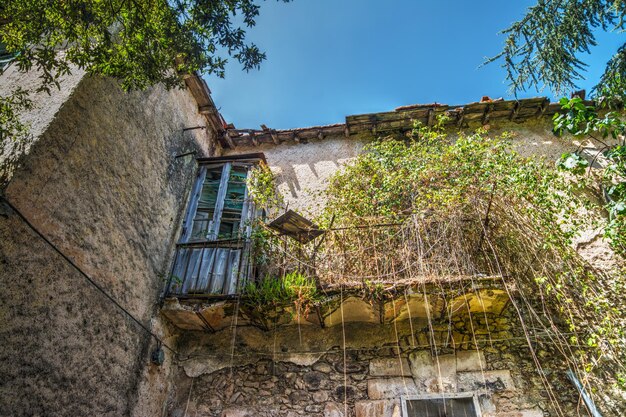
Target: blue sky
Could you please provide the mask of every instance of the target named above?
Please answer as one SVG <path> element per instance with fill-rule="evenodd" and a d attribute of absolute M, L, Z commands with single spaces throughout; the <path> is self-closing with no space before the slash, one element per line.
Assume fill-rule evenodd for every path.
<path fill-rule="evenodd" d="M 480 100 L 482 95 L 510 98 L 504 72 L 497 63 L 479 68 L 485 57 L 498 54 L 505 38 L 497 33 L 523 16 L 527 7 L 535 4 L 535 0 L 498 1 L 494 0 L 469 1 L 453 0 L 295 0 L 288 4 L 269 0 L 261 3 L 261 14 L 257 20 L 257 26 L 248 31 L 248 37 L 268 54 L 259 71 L 244 72 L 236 62 L 229 63 L 225 80 L 210 76 L 207 80 L 215 101 L 225 119 L 240 128 L 257 128 L 263 123 L 272 128 L 292 128 L 343 122 L 346 115 L 386 111 L 402 105 L 437 102 L 447 104 L 461 104 Z M 624 40 L 624 34 L 600 33 L 598 37 L 599 44 L 584 61 L 590 64 L 587 80 L 580 85 L 589 89 L 598 78 L 611 55 Z M 519 97 L 551 95 L 547 92 L 529 91 Z"/>

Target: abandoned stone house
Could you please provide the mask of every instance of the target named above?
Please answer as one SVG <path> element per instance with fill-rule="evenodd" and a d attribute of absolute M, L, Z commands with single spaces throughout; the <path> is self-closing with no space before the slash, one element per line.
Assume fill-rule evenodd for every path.
<path fill-rule="evenodd" d="M 0 416 L 234 416 L 414 417 L 418 416 L 495 417 L 588 416 L 595 410 L 575 378 L 569 379 L 559 359 L 540 349 L 538 339 L 529 340 L 520 321 L 517 296 L 501 277 L 475 276 L 406 286 L 394 296 L 378 299 L 363 297 L 361 287 L 329 287 L 323 300 L 305 315 L 290 305 L 257 315 L 240 298 L 245 279 L 253 279 L 253 262 L 249 255 L 251 219 L 264 214 L 249 201 L 245 181 L 251 169 L 262 161 L 270 167 L 285 201 L 284 213 L 267 214 L 267 223 L 281 217 L 286 240 L 309 221 L 296 213 L 307 213 L 330 177 L 355 156 L 377 135 L 409 128 L 417 118 L 427 124 L 440 113 L 451 113 L 456 128 L 489 124 L 494 131 L 506 129 L 516 132 L 516 147 L 527 154 L 560 155 L 572 142 L 553 137 L 548 117 L 559 109 L 544 98 L 515 101 L 488 101 L 458 106 L 429 105 L 409 106 L 384 113 L 346 117 L 345 124 L 288 130 L 238 129 L 222 120 L 203 80 L 194 75 L 186 79 L 186 89 L 168 91 L 158 86 L 143 92 L 123 93 L 114 80 L 90 77 L 78 72 L 65 78 L 59 91 L 36 97 L 37 107 L 23 116 L 30 125 L 30 137 L 5 145 L 2 155 L 3 184 L 0 217 L 0 318 Z M 36 80 L 9 68 L 0 79 L 0 91 L 7 92 L 13 85 L 33 85 Z M 322 237 L 306 236 L 300 244 L 309 246 Z"/>

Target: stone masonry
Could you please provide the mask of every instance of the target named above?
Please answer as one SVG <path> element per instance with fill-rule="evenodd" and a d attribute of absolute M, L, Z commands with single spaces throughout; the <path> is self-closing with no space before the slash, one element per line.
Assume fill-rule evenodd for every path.
<path fill-rule="evenodd" d="M 334 334 L 341 335 L 342 329 L 300 329 L 301 343 L 290 329 L 265 332 L 266 346 L 262 334 L 246 334 L 250 331 L 241 327 L 233 338 L 230 328 L 214 335 L 188 335 L 188 342 L 183 341 L 181 346 L 189 348 L 189 358 L 182 361 L 177 378 L 175 394 L 170 400 L 167 411 L 171 417 L 196 416 L 208 417 L 297 416 L 336 417 L 401 417 L 402 396 L 416 397 L 424 394 L 471 393 L 477 396 L 483 417 L 540 417 L 552 415 L 553 405 L 543 389 L 542 381 L 531 359 L 528 346 L 515 326 L 516 320 L 510 311 L 501 316 L 479 315 L 472 317 L 472 324 L 479 335 L 463 347 L 451 348 L 451 333 L 469 334 L 469 317 L 453 317 L 452 322 L 413 327 L 414 335 L 404 322 L 397 327 L 396 338 L 381 344 L 376 335 L 387 325 L 355 325 L 346 327 L 346 333 L 353 336 L 344 350 L 341 345 L 322 348 L 319 340 L 335 343 Z M 234 341 L 233 352 L 223 352 L 220 366 L 209 369 L 200 366 L 214 355 L 219 355 L 220 346 L 210 343 L 199 348 L 203 340 L 209 341 L 217 339 Z M 564 386 L 559 396 L 561 408 L 576 410 L 576 398 L 571 386 Z M 263 354 L 262 350 L 275 347 L 276 351 Z M 559 376 L 561 370 L 554 368 L 550 371 Z M 308 338 L 318 338 L 315 343 Z M 228 342 L 220 347 L 226 349 Z"/>

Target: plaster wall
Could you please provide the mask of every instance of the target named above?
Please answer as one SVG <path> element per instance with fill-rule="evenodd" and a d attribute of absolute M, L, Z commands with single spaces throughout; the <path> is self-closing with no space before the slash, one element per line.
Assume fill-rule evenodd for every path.
<path fill-rule="evenodd" d="M 226 155 L 264 152 L 269 165 L 276 177 L 279 192 L 285 197 L 285 203 L 292 209 L 305 213 L 314 213 L 323 203 L 318 194 L 326 188 L 329 179 L 347 163 L 363 151 L 364 146 L 375 138 L 363 136 L 352 136 L 347 138 L 342 135 L 310 140 L 298 143 L 292 141 L 279 144 L 263 144 L 259 146 L 241 146 L 231 150 L 225 150 Z M 512 144 L 515 150 L 525 156 L 535 156 L 545 158 L 551 165 L 562 153 L 574 151 L 580 143 L 569 138 L 559 138 L 552 134 L 550 120 L 527 121 L 523 124 L 509 123 L 494 124 L 488 127 L 490 135 L 499 135 L 506 131 L 512 134 Z M 592 157 L 602 147 L 590 142 L 585 142 L 582 148 Z"/>
<path fill-rule="evenodd" d="M 211 156 L 215 151 L 215 137 L 201 129 L 183 133 L 182 128 L 207 124 L 191 94 L 184 90 L 167 91 L 159 86 L 143 92 L 124 93 L 114 80 L 85 77 L 79 75 L 48 101 L 44 100 L 26 152 L 18 152 L 17 167 L 4 191 L 6 198 L 44 235 L 135 317 L 163 337 L 169 337 L 168 329 L 159 323 L 151 323 L 177 234 L 189 187 L 196 171 L 195 156 Z M 149 366 L 149 350 L 155 346 L 151 338 L 43 241 L 4 203 L 0 215 L 0 369 L 0 416 L 96 416 L 160 415 L 167 384 L 166 369 Z M 145 389 L 139 389 L 139 382 L 143 377 Z M 196 155 L 176 157 L 189 151 Z"/>
<path fill-rule="evenodd" d="M 8 97 L 19 88 L 29 93 L 29 97 L 33 104 L 31 109 L 23 111 L 19 116 L 21 122 L 28 128 L 28 132 L 17 140 L 0 140 L 0 187 L 4 186 L 13 174 L 22 156 L 29 153 L 32 146 L 48 127 L 64 104 L 76 88 L 85 75 L 84 71 L 73 67 L 72 73 L 60 77 L 59 88 L 53 87 L 50 94 L 43 91 L 37 92 L 37 88 L 41 85 L 40 72 L 32 71 L 25 73 L 19 72 L 15 64 L 10 64 L 3 72 L 0 78 L 0 96 Z"/>
<path fill-rule="evenodd" d="M 320 197 L 320 192 L 324 190 L 328 183 L 329 178 L 346 163 L 357 156 L 361 152 L 366 141 L 360 139 L 346 138 L 342 136 L 334 137 L 330 136 L 322 140 L 311 140 L 306 143 L 288 142 L 278 146 L 266 144 L 258 147 L 238 147 L 234 150 L 227 150 L 226 154 L 241 154 L 257 152 L 263 152 L 272 171 L 276 177 L 276 183 L 278 190 L 282 195 L 288 208 L 307 214 L 315 213 L 317 208 L 325 203 Z"/>

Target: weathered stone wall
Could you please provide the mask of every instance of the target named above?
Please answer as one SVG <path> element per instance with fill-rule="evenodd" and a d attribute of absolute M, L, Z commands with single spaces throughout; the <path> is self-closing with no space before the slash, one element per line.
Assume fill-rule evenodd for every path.
<path fill-rule="evenodd" d="M 512 307 L 499 315 L 490 313 L 449 316 L 447 320 L 428 321 L 423 319 L 406 320 L 385 324 L 348 323 L 330 328 L 320 328 L 316 326 L 290 326 L 264 331 L 253 328 L 229 328 L 213 334 L 187 332 L 180 341 L 181 357 L 176 384 L 167 411 L 167 416 L 238 417 L 266 416 L 367 417 L 401 417 L 401 396 L 471 392 L 478 397 L 483 417 L 537 417 L 563 415 L 587 416 L 572 385 L 565 380 L 563 365 L 546 360 L 551 354 L 542 347 L 542 336 L 533 335 L 532 353 L 542 357 L 543 370 L 539 373 L 532 358 L 531 350 Z M 544 388 L 542 377 L 557 386 L 558 407 L 566 414 L 556 414 L 554 402 Z"/>
<path fill-rule="evenodd" d="M 56 109 L 40 135 L 33 137 L 27 151 L 18 155 L 18 166 L 4 192 L 7 199 L 41 232 L 139 320 L 149 326 L 162 287 L 190 184 L 196 170 L 194 155 L 177 158 L 179 154 L 195 151 L 197 156 L 209 156 L 215 152 L 214 138 L 202 129 L 183 133 L 182 128 L 206 124 L 191 94 L 184 90 L 166 91 L 158 86 L 147 91 L 125 94 L 113 80 L 85 77 L 69 90 L 60 92 L 63 104 L 57 106 L 58 97 L 49 99 Z M 148 352 L 154 344 L 143 329 L 134 323 L 26 226 L 16 213 L 3 204 L 0 216 L 0 385 L 0 416 L 126 416 L 137 404 L 136 415 L 160 415 L 167 382 L 165 369 L 150 367 Z M 138 383 L 141 375 L 150 381 L 138 399 Z M 157 325 L 157 332 L 166 337 L 168 330 Z"/>
<path fill-rule="evenodd" d="M 282 352 L 256 362 L 248 355 L 233 356 L 234 370 L 221 370 L 217 364 L 231 363 L 226 353 L 218 358 L 189 359 L 183 366 L 188 377 L 193 378 L 194 386 L 189 388 L 190 381 L 180 382 L 184 388 L 179 403 L 189 400 L 189 406 L 200 415 L 271 415 L 321 415 L 338 417 L 345 414 L 343 401 L 332 391 L 339 388 L 343 376 L 336 372 L 337 356 L 341 354 L 340 340 L 333 349 L 318 357 L 318 361 L 330 364 L 331 371 L 323 377 L 324 396 L 306 387 L 306 376 L 314 371 L 315 362 L 305 363 L 275 362 L 282 355 L 293 357 L 290 352 Z M 486 372 L 513 383 L 514 389 L 492 390 L 490 403 L 484 403 L 483 414 L 489 416 L 586 415 L 585 407 L 565 375 L 568 359 L 554 342 L 544 343 L 531 335 L 533 350 L 529 350 L 528 341 L 518 324 L 512 337 L 509 324 L 506 330 L 498 329 L 498 325 L 492 325 L 488 332 L 479 328 L 465 333 L 455 351 L 443 352 L 445 372 L 450 371 L 449 386 L 459 389 L 476 382 L 477 371 L 458 371 L 459 349 L 472 350 L 472 337 L 492 334 L 494 342 L 479 347 L 486 360 Z M 311 215 L 324 201 L 319 196 L 331 176 L 358 154 L 372 137 L 360 136 L 339 136 L 275 145 L 268 143 L 260 146 L 240 147 L 228 153 L 264 152 L 289 208 Z M 591 160 L 603 146 L 590 140 L 579 141 L 571 137 L 559 138 L 552 134 L 550 119 L 522 123 L 502 122 L 487 126 L 489 136 L 510 132 L 512 145 L 521 155 L 542 158 L 551 166 L 561 154 L 579 149 Z M 399 356 L 378 354 L 358 363 L 366 371 L 354 374 L 365 379 L 356 381 L 350 374 L 348 380 L 355 393 L 349 404 L 350 415 L 396 415 L 392 403 L 358 404 L 363 401 L 380 401 L 378 394 L 370 395 L 370 385 L 363 383 L 380 377 L 371 373 L 372 361 L 382 360 L 409 361 L 424 352 L 403 347 Z M 608 270 L 615 267 L 616 260 L 600 230 L 585 230 L 573 245 L 582 257 L 596 267 Z M 424 393 L 421 373 L 432 374 L 429 370 L 406 375 L 397 369 L 389 377 L 404 388 L 415 382 L 417 391 Z M 619 395 L 614 398 L 602 397 L 600 401 L 606 415 L 622 415 Z M 384 332 L 361 323 L 362 329 L 351 327 L 348 339 L 368 338 L 366 330 Z M 446 323 L 434 330 L 434 336 L 455 340 L 459 332 L 446 333 Z M 429 337 L 428 331 L 412 335 L 423 349 Z M 364 358 L 367 352 L 360 344 L 353 345 L 356 358 Z M 265 337 L 270 341 L 282 341 L 280 332 L 276 337 L 271 331 Z M 312 335 L 307 328 L 309 338 L 324 338 L 328 329 Z M 432 359 L 423 358 L 424 367 L 432 370 Z M 264 407 L 256 407 L 255 399 L 264 398 Z M 233 344 L 233 352 L 245 348 L 245 344 Z M 516 344 L 502 343 L 502 339 L 515 338 Z M 500 386 L 487 378 L 485 382 L 492 388 Z M 208 351 L 199 348 L 193 352 L 200 356 Z M 600 384 L 590 383 L 587 389 L 600 388 Z M 172 415 L 177 415 L 178 406 L 172 406 Z M 290 397 L 293 392 L 305 392 L 300 396 Z M 222 387 L 216 392 L 207 384 Z M 223 335 L 224 340 L 240 340 Z M 301 334 L 291 334 L 295 338 L 302 338 Z M 180 309 L 173 309 L 175 314 L 181 314 Z M 375 382 L 384 386 L 388 382 Z M 527 322 L 532 321 L 528 313 Z"/>

